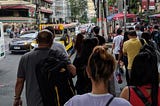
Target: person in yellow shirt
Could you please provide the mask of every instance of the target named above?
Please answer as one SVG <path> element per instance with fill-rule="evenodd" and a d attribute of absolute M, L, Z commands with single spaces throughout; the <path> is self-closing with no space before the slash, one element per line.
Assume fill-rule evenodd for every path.
<path fill-rule="evenodd" d="M 142 45 L 140 41 L 137 37 L 136 31 L 132 30 L 131 32 L 130 30 L 128 35 L 129 41 L 128 39 L 125 43 L 124 41 L 123 48 L 123 54 L 127 56 L 128 60 L 128 64 L 127 68 L 129 76 L 129 79 L 126 80 L 129 80 L 130 78 L 130 72 L 132 65 L 132 63 L 135 57 L 139 52 L 141 47 L 142 47 Z"/>

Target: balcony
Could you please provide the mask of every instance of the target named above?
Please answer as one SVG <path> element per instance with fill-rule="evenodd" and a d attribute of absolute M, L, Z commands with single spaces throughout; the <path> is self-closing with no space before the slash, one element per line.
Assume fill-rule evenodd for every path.
<path fill-rule="evenodd" d="M 51 4 L 53 4 L 53 0 L 42 0 Z"/>

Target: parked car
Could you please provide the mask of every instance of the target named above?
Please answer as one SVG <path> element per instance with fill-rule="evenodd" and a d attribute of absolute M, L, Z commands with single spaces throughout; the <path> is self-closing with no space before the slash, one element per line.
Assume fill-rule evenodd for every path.
<path fill-rule="evenodd" d="M 27 52 L 31 50 L 32 48 L 31 49 L 31 44 L 36 38 L 38 34 L 38 32 L 33 32 L 35 33 L 31 32 L 33 33 L 26 33 L 22 35 L 17 38 L 12 39 L 9 43 L 9 51 L 10 49 L 11 53 L 18 52 Z"/>

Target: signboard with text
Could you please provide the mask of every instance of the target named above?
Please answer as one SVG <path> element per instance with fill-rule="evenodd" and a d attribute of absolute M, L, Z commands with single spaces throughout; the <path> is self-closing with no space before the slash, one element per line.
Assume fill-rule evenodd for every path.
<path fill-rule="evenodd" d="M 148 0 L 142 0 L 142 9 L 147 10 L 148 6 Z"/>
<path fill-rule="evenodd" d="M 149 10 L 154 10 L 155 8 L 155 0 L 149 0 Z"/>

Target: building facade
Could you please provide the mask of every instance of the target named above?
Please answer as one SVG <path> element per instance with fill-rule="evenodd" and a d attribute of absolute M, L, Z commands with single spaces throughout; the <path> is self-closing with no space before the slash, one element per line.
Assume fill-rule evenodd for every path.
<path fill-rule="evenodd" d="M 51 6 L 53 2 L 52 0 L 0 0 L 0 21 L 8 23 L 35 23 L 39 22 L 40 23 L 50 23 L 51 21 L 51 16 L 53 12 L 51 8 Z"/>
<path fill-rule="evenodd" d="M 53 0 L 52 8 L 53 12 L 52 17 L 54 23 L 59 23 L 70 22 L 71 13 L 69 0 Z"/>
<path fill-rule="evenodd" d="M 88 17 L 90 21 L 93 17 L 96 17 L 95 7 L 93 1 L 94 0 L 88 0 L 88 4 L 87 2 L 88 6 Z"/>

